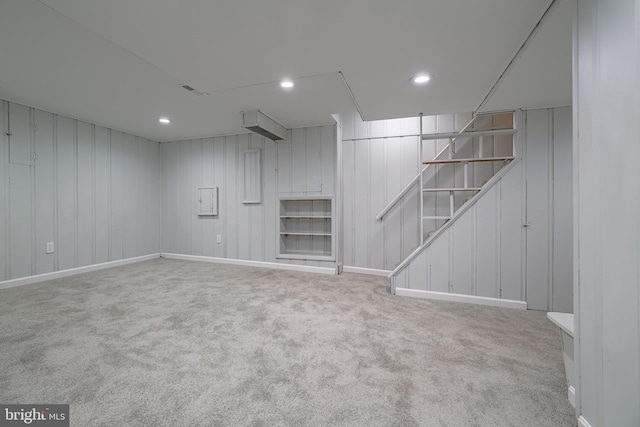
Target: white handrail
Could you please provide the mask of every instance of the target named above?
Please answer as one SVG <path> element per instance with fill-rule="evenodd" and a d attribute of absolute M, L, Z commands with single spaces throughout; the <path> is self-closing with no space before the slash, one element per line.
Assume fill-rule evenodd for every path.
<path fill-rule="evenodd" d="M 411 188 L 414 185 L 419 181 L 421 175 L 428 169 L 430 165 L 426 165 L 403 189 L 376 217 L 376 221 L 381 221 L 388 211 L 401 199 L 402 199 Z M 449 144 L 446 145 L 433 159 L 437 159 L 448 150 L 451 142 L 453 142 L 470 127 L 471 127 L 480 116 L 481 115 L 476 115 L 458 132 L 451 135 L 455 136 L 457 137 L 452 138 Z M 422 140 L 425 139 L 423 135 L 420 135 Z"/>

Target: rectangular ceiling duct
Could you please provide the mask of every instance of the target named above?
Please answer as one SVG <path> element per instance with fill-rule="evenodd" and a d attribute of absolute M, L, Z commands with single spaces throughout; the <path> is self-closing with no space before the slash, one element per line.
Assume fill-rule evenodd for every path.
<path fill-rule="evenodd" d="M 244 112 L 242 114 L 242 127 L 260 135 L 275 141 L 279 140 L 283 140 L 287 138 L 287 129 L 258 109 L 254 111 Z"/>

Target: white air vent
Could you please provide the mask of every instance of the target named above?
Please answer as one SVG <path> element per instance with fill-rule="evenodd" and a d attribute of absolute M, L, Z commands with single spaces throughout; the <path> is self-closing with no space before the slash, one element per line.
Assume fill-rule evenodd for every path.
<path fill-rule="evenodd" d="M 278 140 L 284 140 L 287 136 L 287 129 L 259 110 L 246 112 L 242 112 L 242 127 L 243 127 L 251 131 L 275 141 Z"/>

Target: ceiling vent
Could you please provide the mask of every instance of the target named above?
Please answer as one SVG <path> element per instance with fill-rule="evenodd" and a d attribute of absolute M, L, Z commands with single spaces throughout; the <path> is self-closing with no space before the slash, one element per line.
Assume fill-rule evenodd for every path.
<path fill-rule="evenodd" d="M 199 91 L 190 86 L 185 84 L 186 85 L 182 85 L 181 87 L 195 95 L 199 96 L 207 94 L 208 96 L 208 93 L 202 92 Z"/>
<path fill-rule="evenodd" d="M 283 126 L 259 110 L 246 112 L 242 112 L 242 127 L 260 135 L 275 141 L 278 140 L 284 140 L 287 136 L 287 129 Z"/>

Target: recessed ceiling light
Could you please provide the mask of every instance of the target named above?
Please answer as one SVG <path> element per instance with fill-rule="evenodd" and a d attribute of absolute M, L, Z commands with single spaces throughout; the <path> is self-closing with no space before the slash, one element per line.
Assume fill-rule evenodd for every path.
<path fill-rule="evenodd" d="M 289 80 L 283 80 L 280 82 L 280 86 L 284 88 L 292 88 L 294 85 L 293 81 Z"/>
<path fill-rule="evenodd" d="M 163 124 L 167 124 L 171 123 L 171 120 L 168 118 L 164 117 L 160 117 L 158 120 L 159 122 Z"/>
<path fill-rule="evenodd" d="M 417 84 L 424 84 L 430 81 L 432 77 L 431 75 L 422 73 L 423 74 L 418 74 L 413 77 L 412 76 L 412 81 Z"/>

